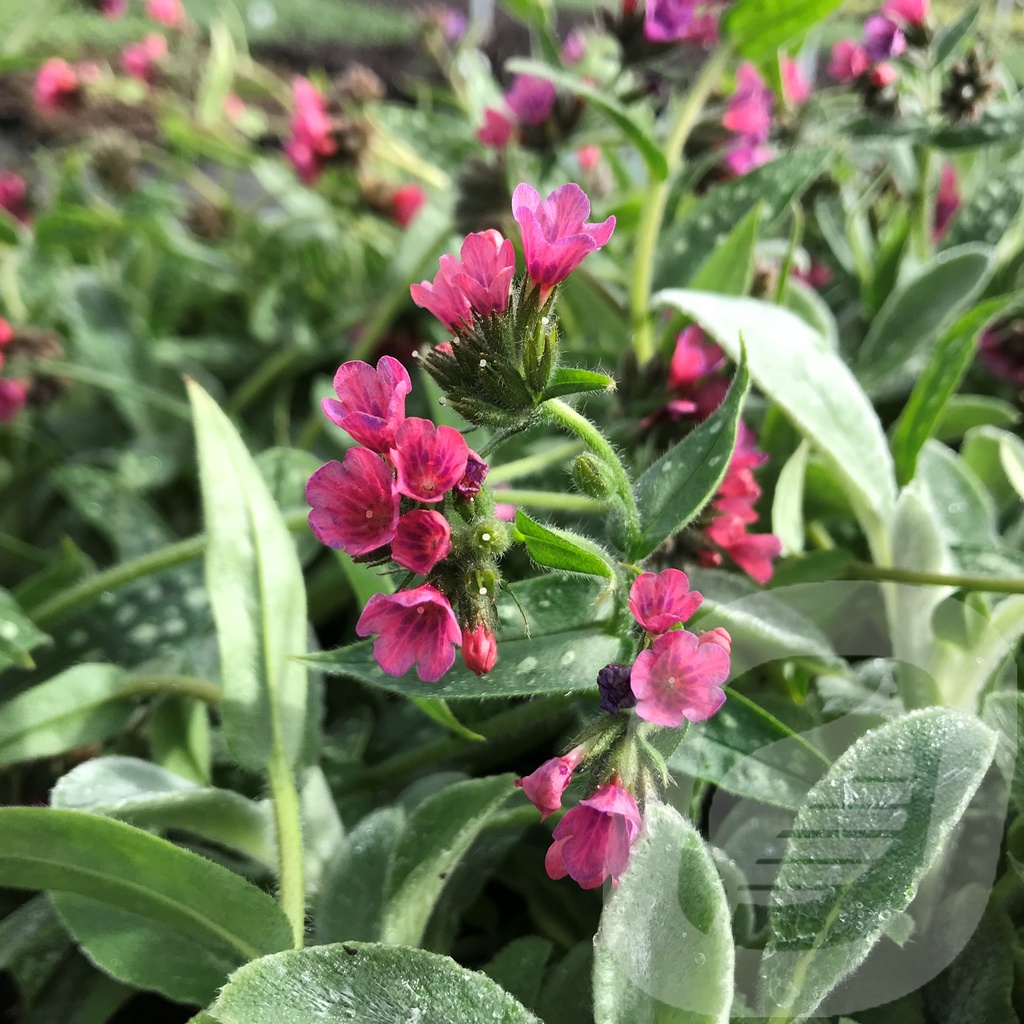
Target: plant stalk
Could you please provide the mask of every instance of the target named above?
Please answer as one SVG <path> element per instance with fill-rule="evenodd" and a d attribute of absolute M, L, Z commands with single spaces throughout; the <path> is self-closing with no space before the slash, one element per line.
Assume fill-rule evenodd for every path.
<path fill-rule="evenodd" d="M 304 856 L 300 802 L 293 772 L 280 736 L 275 736 L 267 768 L 274 817 L 279 867 L 279 886 L 278 901 L 292 928 L 294 948 L 299 949 L 304 945 L 305 917 Z"/>

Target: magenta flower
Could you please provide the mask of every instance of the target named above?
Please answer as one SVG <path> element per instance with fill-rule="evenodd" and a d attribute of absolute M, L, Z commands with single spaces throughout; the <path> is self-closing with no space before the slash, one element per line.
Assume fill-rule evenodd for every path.
<path fill-rule="evenodd" d="M 738 69 L 736 88 L 728 103 L 727 110 L 722 120 L 724 127 L 738 134 L 759 141 L 765 141 L 770 131 L 772 119 L 773 96 L 756 68 L 749 62 L 743 62 Z"/>
<path fill-rule="evenodd" d="M 399 520 L 399 498 L 390 468 L 381 457 L 364 448 L 353 448 L 346 452 L 343 462 L 331 461 L 320 468 L 309 479 L 306 489 L 306 499 L 311 508 L 309 523 L 313 532 L 322 543 L 353 555 L 366 554 L 387 544 L 394 538 Z"/>
<path fill-rule="evenodd" d="M 493 107 L 487 107 L 484 111 L 484 121 L 476 134 L 477 139 L 486 146 L 496 149 L 501 149 L 507 146 L 515 131 L 515 122 L 501 110 Z"/>
<path fill-rule="evenodd" d="M 566 755 L 548 760 L 531 774 L 515 781 L 515 786 L 522 789 L 527 797 L 541 813 L 541 822 L 560 808 L 562 795 L 570 783 L 575 769 L 582 761 L 584 752 L 582 747 L 576 747 Z"/>
<path fill-rule="evenodd" d="M 423 586 L 389 595 L 376 594 L 371 597 L 357 622 L 356 631 L 359 636 L 379 634 L 374 644 L 374 656 L 383 671 L 394 676 L 402 676 L 416 663 L 419 678 L 426 682 L 436 682 L 453 665 L 456 646 L 460 641 L 459 625 L 448 601 L 434 586 Z"/>
<path fill-rule="evenodd" d="M 0 423 L 8 422 L 14 419 L 26 404 L 29 390 L 29 385 L 27 380 L 0 378 Z"/>
<path fill-rule="evenodd" d="M 34 99 L 40 109 L 46 112 L 53 112 L 66 109 L 77 96 L 80 88 L 80 79 L 74 68 L 66 61 L 60 58 L 50 58 L 42 66 L 37 74 L 34 85 Z"/>
<path fill-rule="evenodd" d="M 552 832 L 554 841 L 545 858 L 545 868 L 550 878 L 557 880 L 569 875 L 584 889 L 598 888 L 610 876 L 614 885 L 628 864 L 630 849 L 639 834 L 642 824 L 638 807 L 632 794 L 614 780 L 600 787 L 594 794 L 568 811 Z"/>
<path fill-rule="evenodd" d="M 414 183 L 398 187 L 393 193 L 391 199 L 393 220 L 403 229 L 410 225 L 426 200 L 426 193 L 422 187 Z"/>
<path fill-rule="evenodd" d="M 864 23 L 864 50 L 869 60 L 879 62 L 899 56 L 906 48 L 906 39 L 900 27 L 882 15 L 872 15 Z"/>
<path fill-rule="evenodd" d="M 783 96 L 787 104 L 794 107 L 802 105 L 811 96 L 811 86 L 797 62 L 784 54 L 780 60 L 780 70 Z"/>
<path fill-rule="evenodd" d="M 555 86 L 549 81 L 532 76 L 520 74 L 514 77 L 510 90 L 504 94 L 504 101 L 519 123 L 527 125 L 539 125 L 548 119 L 554 107 L 556 96 Z"/>
<path fill-rule="evenodd" d="M 446 426 L 436 426 L 428 420 L 410 416 L 398 429 L 390 456 L 397 472 L 397 485 L 399 493 L 421 502 L 437 502 L 465 476 L 469 454 L 468 445 L 459 430 Z"/>
<path fill-rule="evenodd" d="M 156 65 L 167 56 L 168 48 L 166 38 L 159 34 L 153 33 L 148 35 L 140 42 L 127 45 L 121 52 L 121 66 L 127 74 L 148 84 L 152 83 Z"/>
<path fill-rule="evenodd" d="M 961 198 L 959 193 L 957 176 L 952 164 L 947 161 L 943 164 L 940 174 L 940 181 L 936 196 L 934 217 L 933 238 L 936 241 L 942 240 L 961 204 Z"/>
<path fill-rule="evenodd" d="M 855 80 L 865 73 L 869 66 L 869 59 L 863 47 L 853 40 L 845 39 L 836 43 L 833 48 L 827 70 L 828 75 L 833 79 L 840 82 L 846 82 Z"/>
<path fill-rule="evenodd" d="M 928 15 L 931 0 L 886 0 L 882 5 L 882 14 L 894 20 L 898 20 L 911 25 L 920 25 L 924 23 Z"/>
<path fill-rule="evenodd" d="M 770 161 L 774 154 L 770 147 L 753 141 L 751 137 L 741 136 L 728 152 L 725 159 L 726 166 L 737 177 L 742 176 Z"/>
<path fill-rule="evenodd" d="M 405 398 L 411 391 L 411 380 L 405 367 L 393 357 L 383 355 L 375 369 L 365 362 L 354 360 L 342 364 L 335 375 L 334 388 L 339 400 L 324 399 L 321 406 L 329 419 L 346 431 L 359 443 L 375 452 L 388 453 L 393 445 L 398 428 L 405 418 Z"/>
<path fill-rule="evenodd" d="M 146 10 L 148 17 L 169 28 L 176 29 L 183 27 L 186 17 L 186 12 L 180 0 L 146 0 Z"/>
<path fill-rule="evenodd" d="M 563 63 L 570 66 L 578 63 L 586 55 L 586 42 L 582 33 L 576 29 L 572 29 L 567 35 L 560 49 L 560 55 Z"/>
<path fill-rule="evenodd" d="M 716 627 L 702 633 L 698 637 L 698 645 L 710 643 L 716 644 L 724 649 L 728 655 L 731 653 L 732 638 L 728 631 L 723 627 Z"/>
<path fill-rule="evenodd" d="M 682 630 L 675 630 L 658 637 L 650 648 L 640 653 L 632 669 L 631 688 L 637 699 L 636 712 L 640 718 L 663 726 L 678 727 L 685 721 L 703 721 L 715 713 L 726 699 L 721 688 L 728 677 L 730 665 L 729 653 L 720 645 L 713 642 L 700 644 L 695 634 Z"/>
<path fill-rule="evenodd" d="M 648 41 L 656 43 L 665 43 L 690 39 L 693 31 L 697 8 L 700 4 L 700 0 L 647 0 L 644 15 L 644 36 Z"/>
<path fill-rule="evenodd" d="M 333 136 L 332 123 L 327 111 L 325 99 L 308 79 L 297 77 L 293 82 L 292 89 L 294 108 L 290 123 L 290 136 L 284 147 L 285 154 L 292 163 L 302 180 L 309 183 L 315 180 L 322 168 L 324 160 L 336 152 L 337 146 Z"/>
<path fill-rule="evenodd" d="M 504 313 L 507 307 L 511 282 L 515 271 L 515 252 L 512 243 L 494 229 L 467 234 L 460 251 L 461 260 L 449 254 L 440 257 L 440 269 L 433 282 L 424 281 L 409 288 L 413 301 L 422 308 L 428 309 L 450 329 L 472 322 L 474 316 L 483 317 Z"/>
<path fill-rule="evenodd" d="M 734 513 L 723 513 L 703 530 L 706 537 L 725 551 L 741 570 L 747 573 L 755 582 L 764 585 L 771 579 L 774 571 L 773 560 L 781 555 L 781 541 L 774 534 L 752 535 L 746 533 L 747 524 L 741 516 Z"/>
<path fill-rule="evenodd" d="M 447 557 L 451 549 L 451 531 L 447 519 L 435 510 L 414 509 L 404 514 L 398 521 L 397 531 L 392 542 L 392 558 L 397 564 L 425 577 L 438 563 Z"/>
<path fill-rule="evenodd" d="M 102 0 L 101 5 L 101 12 L 106 19 L 113 20 L 121 19 L 127 11 L 128 5 L 128 0 Z"/>
<path fill-rule="evenodd" d="M 558 188 L 542 201 L 538 192 L 526 183 L 520 183 L 514 191 L 512 201 L 513 217 L 521 226 L 528 274 L 542 288 L 542 295 L 566 278 L 588 254 L 604 246 L 610 238 L 615 226 L 614 215 L 599 224 L 585 222 L 590 213 L 590 201 L 578 185 L 569 183 Z"/>
<path fill-rule="evenodd" d="M 491 671 L 496 663 L 498 655 L 498 645 L 495 636 L 484 623 L 478 623 L 475 628 L 465 627 L 462 634 L 462 654 L 464 662 L 467 668 L 478 676 L 486 674 Z"/>
<path fill-rule="evenodd" d="M 669 387 L 673 389 L 691 386 L 702 378 L 711 374 L 722 368 L 725 361 L 724 353 L 720 346 L 708 340 L 700 326 L 692 325 L 679 334 L 669 369 Z"/>
<path fill-rule="evenodd" d="M 28 220 L 27 197 L 27 187 L 23 178 L 16 173 L 0 171 L 0 208 L 6 211 L 18 220 L 24 222 Z"/>
<path fill-rule="evenodd" d="M 868 75 L 871 82 L 874 86 L 880 89 L 890 85 L 898 79 L 898 72 L 894 65 L 885 62 L 877 64 L 870 68 Z"/>
<path fill-rule="evenodd" d="M 576 151 L 575 155 L 581 169 L 588 174 L 594 171 L 601 159 L 602 155 L 602 151 L 600 147 L 596 145 L 588 145 L 582 147 Z"/>
<path fill-rule="evenodd" d="M 758 515 L 754 507 L 762 492 L 749 468 L 735 467 L 731 465 L 717 490 L 713 504 L 715 510 L 737 515 L 746 523 L 753 523 L 757 521 Z"/>
<path fill-rule="evenodd" d="M 699 592 L 690 591 L 688 577 L 678 569 L 670 568 L 656 574 L 647 572 L 641 574 L 634 580 L 630 589 L 629 603 L 630 611 L 643 629 L 652 634 L 663 634 L 691 617 L 703 602 L 703 597 Z"/>

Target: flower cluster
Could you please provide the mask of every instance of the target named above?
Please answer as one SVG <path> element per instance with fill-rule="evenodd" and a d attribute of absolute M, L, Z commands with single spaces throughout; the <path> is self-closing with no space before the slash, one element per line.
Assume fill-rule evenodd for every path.
<path fill-rule="evenodd" d="M 304 182 L 311 183 L 320 175 L 324 161 L 336 152 L 337 144 L 333 136 L 333 125 L 328 112 L 325 98 L 307 78 L 296 77 L 292 84 L 293 111 L 290 123 L 290 135 L 284 146 L 285 153 Z"/>
<path fill-rule="evenodd" d="M 82 88 L 82 80 L 77 70 L 64 59 L 55 57 L 47 60 L 37 73 L 34 85 L 34 100 L 40 110 L 49 114 L 72 109 L 80 97 Z"/>
<path fill-rule="evenodd" d="M 157 69 L 167 56 L 168 46 L 166 38 L 158 33 L 150 33 L 142 41 L 126 45 L 121 54 L 121 64 L 125 73 L 149 85 L 153 84 Z"/>
<path fill-rule="evenodd" d="M 453 665 L 455 645 L 462 644 L 466 666 L 480 674 L 491 670 L 497 655 L 488 607 L 486 582 L 462 601 L 464 627 L 461 631 L 449 598 L 465 574 L 436 571 L 452 552 L 452 528 L 442 509 L 447 499 L 471 505 L 481 489 L 488 468 L 456 429 L 405 415 L 405 399 L 412 389 L 409 374 L 396 359 L 384 355 L 375 368 L 361 361 L 350 361 L 338 368 L 333 385 L 338 398 L 323 400 L 324 413 L 358 443 L 339 461 L 328 462 L 309 478 L 306 491 L 311 529 L 324 544 L 354 556 L 391 561 L 428 581 L 417 588 L 371 598 L 357 624 L 359 636 L 378 634 L 373 653 L 384 671 L 402 676 L 416 663 L 421 680 L 436 681 Z M 498 523 L 480 537 L 485 551 L 497 547 Z M 496 581 L 496 572 L 484 565 L 488 581 Z"/>
<path fill-rule="evenodd" d="M 28 397 L 29 385 L 25 380 L 0 377 L 0 423 L 12 420 L 21 410 L 24 406 Z M 0 371 L 4 367 L 5 357 L 4 350 L 16 335 L 7 320 L 0 318 Z"/>
<path fill-rule="evenodd" d="M 529 75 L 520 74 L 515 76 L 509 89 L 503 94 L 501 107 L 485 107 L 483 123 L 477 131 L 477 139 L 485 145 L 495 149 L 501 149 L 508 145 L 511 139 L 524 128 L 536 127 L 548 121 L 554 111 L 557 97 L 555 86 L 549 81 Z"/>

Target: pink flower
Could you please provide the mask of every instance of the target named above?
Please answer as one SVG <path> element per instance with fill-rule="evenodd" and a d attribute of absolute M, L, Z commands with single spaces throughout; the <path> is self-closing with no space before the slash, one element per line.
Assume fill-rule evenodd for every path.
<path fill-rule="evenodd" d="M 224 112 L 227 118 L 231 121 L 237 123 L 243 119 L 247 113 L 247 108 L 242 98 L 233 92 L 224 98 Z"/>
<path fill-rule="evenodd" d="M 521 182 L 514 191 L 512 201 L 513 216 L 522 229 L 523 245 L 528 273 L 531 279 L 541 287 L 543 295 L 569 275 L 588 254 L 604 246 L 610 238 L 615 226 L 614 215 L 599 224 L 585 222 L 590 210 L 589 199 L 578 185 L 569 183 L 558 188 L 542 201 L 537 191 L 527 184 Z"/>
<path fill-rule="evenodd" d="M 291 134 L 283 149 L 304 182 L 312 182 L 320 172 L 324 160 L 336 152 L 337 146 L 332 133 L 332 123 L 327 111 L 325 99 L 308 79 L 297 77 L 292 84 L 294 109 L 290 123 Z"/>
<path fill-rule="evenodd" d="M 24 223 L 28 218 L 27 201 L 27 187 L 23 178 L 12 172 L 0 172 L 0 209 L 5 210 L 18 220 Z"/>
<path fill-rule="evenodd" d="M 508 144 L 515 130 L 515 122 L 502 111 L 491 106 L 484 109 L 484 123 L 477 131 L 476 136 L 479 141 L 485 145 L 497 149 L 502 149 Z"/>
<path fill-rule="evenodd" d="M 38 73 L 34 85 L 35 102 L 43 111 L 50 112 L 66 109 L 77 95 L 80 88 L 79 76 L 68 62 L 60 58 L 51 58 L 43 64 Z"/>
<path fill-rule="evenodd" d="M 153 81 L 155 66 L 167 55 L 168 49 L 166 38 L 159 34 L 154 33 L 145 37 L 143 41 L 127 45 L 122 51 L 121 58 L 122 67 L 127 74 L 149 84 Z"/>
<path fill-rule="evenodd" d="M 367 554 L 387 544 L 394 538 L 399 520 L 399 498 L 390 468 L 381 457 L 364 448 L 355 447 L 347 451 L 342 462 L 330 461 L 311 475 L 306 488 L 306 499 L 311 508 L 309 523 L 313 532 L 322 543 L 353 555 Z"/>
<path fill-rule="evenodd" d="M 721 688 L 728 677 L 730 665 L 729 655 L 725 648 L 714 642 L 699 643 L 696 635 L 683 630 L 674 630 L 656 638 L 651 648 L 641 652 L 631 671 L 631 688 L 637 699 L 636 712 L 640 718 L 660 725 L 674 727 L 679 726 L 685 721 L 703 721 L 715 713 L 725 701 L 725 695 Z"/>
<path fill-rule="evenodd" d="M 556 91 L 552 82 L 532 76 L 519 74 L 515 76 L 510 90 L 504 94 L 504 99 L 508 107 L 521 124 L 530 125 L 538 125 L 547 120 L 553 110 L 556 98 Z"/>
<path fill-rule="evenodd" d="M 884 62 L 877 64 L 871 68 L 868 74 L 871 82 L 876 88 L 883 88 L 892 84 L 898 77 L 898 70 L 891 64 Z"/>
<path fill-rule="evenodd" d="M 869 60 L 879 62 L 899 56 L 906 48 L 906 39 L 900 27 L 882 15 L 871 15 L 864 23 L 864 50 Z"/>
<path fill-rule="evenodd" d="M 465 476 L 469 453 L 468 445 L 459 430 L 446 426 L 436 426 L 428 420 L 410 416 L 398 429 L 390 456 L 397 472 L 397 485 L 399 493 L 421 502 L 437 502 Z"/>
<path fill-rule="evenodd" d="M 688 39 L 692 29 L 699 0 L 647 0 L 644 16 L 644 35 L 649 42 L 664 43 Z"/>
<path fill-rule="evenodd" d="M 840 82 L 854 81 L 867 71 L 869 64 L 868 56 L 861 45 L 852 40 L 846 39 L 836 43 L 833 48 L 827 70 L 828 75 L 833 79 Z"/>
<path fill-rule="evenodd" d="M 397 564 L 425 577 L 438 563 L 447 557 L 451 549 L 451 531 L 447 519 L 435 510 L 414 509 L 404 514 L 398 521 L 397 531 L 392 542 L 392 558 Z"/>
<path fill-rule="evenodd" d="M 460 250 L 461 261 L 448 253 L 440 258 L 440 269 L 433 282 L 424 281 L 409 288 L 413 299 L 417 305 L 430 311 L 450 329 L 472 322 L 474 316 L 483 317 L 504 313 L 507 307 L 511 282 L 515 269 L 515 252 L 511 241 L 504 238 L 494 229 L 467 235 Z"/>
<path fill-rule="evenodd" d="M 348 432 L 357 442 L 376 452 L 388 453 L 393 445 L 398 428 L 405 418 L 405 397 L 411 392 L 411 380 L 405 367 L 393 357 L 383 355 L 375 369 L 365 362 L 354 360 L 341 364 L 334 378 L 334 388 L 339 400 L 323 399 L 322 406 L 325 414 L 337 425 Z"/>
<path fill-rule="evenodd" d="M 396 189 L 392 195 L 392 216 L 395 222 L 402 228 L 407 228 L 411 223 L 426 200 L 426 194 L 422 187 L 414 183 L 410 183 Z"/>
<path fill-rule="evenodd" d="M 545 868 L 550 878 L 557 880 L 569 875 L 584 889 L 595 889 L 610 877 L 614 885 L 627 866 L 630 849 L 639 834 L 642 823 L 638 807 L 632 794 L 614 780 L 600 787 L 594 794 L 568 811 L 552 832 L 554 841 L 545 858 Z"/>
<path fill-rule="evenodd" d="M 774 569 L 773 560 L 781 554 L 781 541 L 774 534 L 760 535 L 750 535 L 746 533 L 746 523 L 742 517 L 733 513 L 726 513 L 717 517 L 704 531 L 706 537 L 726 552 L 733 561 L 757 583 L 764 585 L 771 579 Z"/>
<path fill-rule="evenodd" d="M 961 204 L 961 198 L 959 193 L 957 175 L 951 163 L 945 162 L 941 169 L 939 186 L 936 197 L 934 219 L 933 238 L 936 242 L 944 236 Z"/>
<path fill-rule="evenodd" d="M 561 47 L 560 55 L 563 63 L 570 66 L 577 64 L 586 54 L 586 44 L 583 34 L 576 29 L 571 29 Z"/>
<path fill-rule="evenodd" d="M 771 148 L 765 145 L 754 142 L 750 137 L 743 136 L 727 153 L 725 161 L 728 168 L 737 177 L 742 176 L 770 161 L 774 155 Z"/>
<path fill-rule="evenodd" d="M 911 25 L 922 25 L 927 18 L 930 4 L 930 0 L 886 0 L 882 5 L 882 14 L 894 20 L 899 20 Z"/>
<path fill-rule="evenodd" d="M 441 678 L 454 662 L 456 645 L 460 642 L 459 626 L 448 600 L 432 585 L 423 586 L 389 595 L 375 594 L 369 600 L 356 625 L 356 631 L 359 636 L 379 635 L 374 644 L 374 656 L 383 671 L 393 676 L 403 676 L 415 663 L 421 681 L 434 682 Z"/>
<path fill-rule="evenodd" d="M 758 515 L 754 507 L 762 492 L 749 468 L 738 467 L 731 464 L 716 492 L 713 508 L 720 512 L 732 513 L 739 516 L 744 522 L 753 523 L 757 521 Z"/>
<path fill-rule="evenodd" d="M 703 602 L 703 596 L 698 592 L 689 590 L 689 582 L 686 574 L 677 569 L 670 568 L 656 574 L 647 572 L 641 574 L 634 580 L 630 589 L 629 603 L 630 611 L 643 629 L 652 634 L 664 634 L 691 617 Z"/>
<path fill-rule="evenodd" d="M 597 166 L 600 161 L 602 153 L 600 147 L 596 145 L 589 145 L 580 148 L 576 152 L 576 157 L 581 169 L 586 173 L 591 173 Z"/>
<path fill-rule="evenodd" d="M 0 423 L 8 422 L 14 419 L 26 404 L 29 388 L 28 382 L 24 380 L 0 378 Z"/>
<path fill-rule="evenodd" d="M 717 344 L 708 340 L 700 326 L 692 325 L 679 334 L 669 369 L 669 387 L 673 389 L 691 386 L 702 378 L 711 374 L 722 368 L 725 362 L 724 352 Z"/>
<path fill-rule="evenodd" d="M 820 289 L 829 283 L 832 279 L 832 271 L 826 264 L 812 260 L 807 270 L 797 267 L 792 270 L 792 276 L 815 289 Z"/>
<path fill-rule="evenodd" d="M 771 131 L 773 98 L 762 77 L 751 62 L 745 62 L 740 65 L 737 75 L 737 84 L 722 120 L 723 125 L 731 131 L 759 142 L 763 142 Z"/>
<path fill-rule="evenodd" d="M 584 752 L 582 747 L 576 747 L 565 756 L 550 759 L 529 775 L 515 781 L 515 786 L 522 789 L 527 797 L 541 813 L 541 822 L 560 808 L 562 795 L 570 783 L 575 769 L 582 761 Z"/>
<path fill-rule="evenodd" d="M 146 13 L 153 20 L 169 28 L 176 29 L 183 27 L 186 18 L 186 12 L 180 0 L 146 0 Z"/>
<path fill-rule="evenodd" d="M 15 333 L 9 322 L 0 316 L 0 369 L 3 366 L 4 358 L 2 349 L 13 340 Z"/>
<path fill-rule="evenodd" d="M 116 20 L 122 18 L 127 11 L 128 5 L 128 0 L 102 0 L 101 7 L 101 11 L 104 17 L 111 20 Z"/>
<path fill-rule="evenodd" d="M 484 623 L 479 623 L 473 630 L 467 626 L 462 632 L 462 653 L 464 662 L 467 668 L 479 676 L 490 672 L 496 663 L 498 654 L 498 647 L 496 638 Z"/>
<path fill-rule="evenodd" d="M 731 636 L 727 630 L 723 627 L 716 627 L 703 633 L 698 636 L 698 645 L 713 643 L 723 648 L 727 654 L 731 654 L 731 647 L 732 641 Z"/>
<path fill-rule="evenodd" d="M 811 86 L 797 62 L 784 54 L 780 60 L 780 69 L 782 85 L 782 93 L 786 103 L 792 106 L 800 106 L 811 96 Z"/>

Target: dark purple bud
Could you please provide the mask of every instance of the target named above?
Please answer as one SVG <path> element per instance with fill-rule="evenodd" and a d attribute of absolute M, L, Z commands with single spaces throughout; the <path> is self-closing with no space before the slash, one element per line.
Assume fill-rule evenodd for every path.
<path fill-rule="evenodd" d="M 864 26 L 864 49 L 869 59 L 874 62 L 884 61 L 899 56 L 906 48 L 906 39 L 900 27 L 882 15 L 874 15 L 867 19 Z"/>
<path fill-rule="evenodd" d="M 598 674 L 597 681 L 601 697 L 601 708 L 613 714 L 618 714 L 619 711 L 634 707 L 636 703 L 636 699 L 630 687 L 631 668 L 627 666 L 613 663 L 603 668 Z"/>
<path fill-rule="evenodd" d="M 460 498 L 464 500 L 469 500 L 477 495 L 480 491 L 489 469 L 488 464 L 482 460 L 478 454 L 470 450 L 466 465 L 465 476 L 456 484 L 455 489 Z"/>

